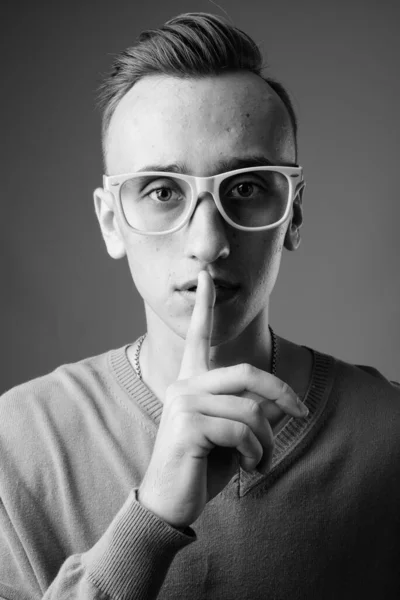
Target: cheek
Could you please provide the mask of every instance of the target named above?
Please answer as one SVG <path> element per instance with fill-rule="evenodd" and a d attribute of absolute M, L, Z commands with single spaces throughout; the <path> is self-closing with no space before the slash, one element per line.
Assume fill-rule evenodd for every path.
<path fill-rule="evenodd" d="M 168 300 L 169 290 L 174 280 L 174 251 L 172 245 L 167 240 L 163 240 L 159 238 L 148 238 L 140 236 L 140 239 L 126 240 L 125 245 L 129 267 L 133 281 L 140 295 L 144 301 L 153 306 L 159 303 L 166 303 Z"/>
<path fill-rule="evenodd" d="M 265 297 L 272 293 L 279 271 L 286 227 L 267 232 L 258 238 L 256 233 L 252 242 L 248 239 L 248 250 L 246 262 L 247 266 L 246 271 L 249 285 L 248 286 L 252 299 L 252 303 L 261 304 L 265 303 Z"/>
<path fill-rule="evenodd" d="M 242 272 L 247 273 L 253 277 L 263 279 L 268 276 L 270 270 L 275 268 L 276 263 L 279 267 L 285 236 L 286 226 L 267 232 L 253 233 L 247 236 L 235 235 L 232 238 L 233 243 L 231 248 L 232 252 L 232 256 L 235 256 L 235 263 L 240 261 Z"/>
<path fill-rule="evenodd" d="M 165 272 L 165 263 L 166 255 L 162 251 L 160 245 L 157 240 L 144 237 L 138 240 L 128 240 L 125 245 L 126 249 L 128 262 L 133 280 L 140 294 L 143 287 L 147 287 L 152 280 L 154 285 Z"/>

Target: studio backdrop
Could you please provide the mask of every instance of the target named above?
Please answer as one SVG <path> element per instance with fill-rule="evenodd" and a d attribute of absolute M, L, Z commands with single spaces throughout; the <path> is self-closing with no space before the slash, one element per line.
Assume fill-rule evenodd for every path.
<path fill-rule="evenodd" d="M 307 179 L 301 246 L 297 252 L 284 252 L 280 274 L 271 299 L 270 321 L 278 335 L 357 364 L 373 365 L 389 378 L 400 380 L 400 234 L 399 166 L 400 158 L 399 4 L 388 0 L 333 2 L 326 0 L 248 1 L 170 0 L 151 2 L 98 0 L 83 2 L 44 2 L 6 3 L 2 10 L 1 179 L 1 363 L 0 392 L 29 379 L 46 373 L 63 363 L 75 361 L 131 342 L 145 330 L 143 304 L 131 281 L 126 260 L 114 261 L 107 255 L 94 212 L 92 192 L 102 182 L 100 115 L 94 104 L 101 77 L 111 66 L 113 55 L 133 43 L 142 29 L 158 26 L 179 13 L 197 10 L 225 15 L 259 42 L 271 75 L 282 81 L 291 95 L 299 118 L 299 160 Z"/>

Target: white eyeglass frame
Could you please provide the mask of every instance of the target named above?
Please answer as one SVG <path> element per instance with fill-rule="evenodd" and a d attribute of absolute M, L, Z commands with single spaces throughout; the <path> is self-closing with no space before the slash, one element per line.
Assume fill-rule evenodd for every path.
<path fill-rule="evenodd" d="M 129 228 L 139 234 L 156 236 L 174 233 L 186 225 L 194 213 L 201 193 L 208 193 L 212 196 L 219 212 L 225 221 L 234 228 L 245 231 L 264 231 L 278 227 L 288 219 L 294 199 L 305 186 L 302 167 L 298 166 L 255 166 L 230 171 L 207 177 L 200 177 L 173 172 L 153 171 L 146 171 L 108 176 L 103 175 L 103 189 L 111 193 L 116 202 L 118 213 Z M 172 177 L 183 180 L 189 184 L 192 192 L 191 204 L 185 218 L 173 228 L 162 232 L 143 231 L 135 228 L 128 222 L 122 207 L 121 196 L 121 186 L 128 180 L 134 177 L 147 177 L 145 176 L 166 177 Z M 232 221 L 224 210 L 219 197 L 219 187 L 223 180 L 229 177 L 255 171 L 276 171 L 285 176 L 289 185 L 289 197 L 284 215 L 276 223 L 257 227 L 247 227 L 239 225 Z"/>

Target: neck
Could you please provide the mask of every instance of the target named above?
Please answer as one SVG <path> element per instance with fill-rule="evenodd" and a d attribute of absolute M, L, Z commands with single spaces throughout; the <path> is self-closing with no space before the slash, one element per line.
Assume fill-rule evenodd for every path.
<path fill-rule="evenodd" d="M 141 349 L 140 356 L 140 365 L 142 373 L 142 379 L 158 398 L 162 401 L 165 396 L 166 389 L 178 378 L 185 342 L 183 337 L 166 326 L 150 308 L 146 306 L 147 335 Z M 242 363 L 248 363 L 258 368 L 269 371 L 271 363 L 271 354 L 272 350 L 271 337 L 268 327 L 268 306 L 236 337 L 210 347 L 210 369 L 214 369 Z M 132 365 L 135 347 L 130 347 L 128 354 Z"/>

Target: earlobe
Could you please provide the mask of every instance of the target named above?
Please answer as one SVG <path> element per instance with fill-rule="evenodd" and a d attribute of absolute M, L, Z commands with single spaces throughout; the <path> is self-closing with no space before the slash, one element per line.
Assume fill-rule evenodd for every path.
<path fill-rule="evenodd" d="M 301 238 L 300 229 L 303 224 L 303 214 L 302 199 L 304 187 L 298 193 L 295 198 L 293 203 L 292 214 L 287 230 L 285 235 L 284 246 L 287 250 L 292 251 L 297 250 L 301 242 Z"/>
<path fill-rule="evenodd" d="M 290 223 L 285 236 L 284 246 L 287 250 L 292 251 L 296 251 L 299 246 L 301 242 L 301 237 L 300 232 L 298 227 L 294 226 L 292 222 Z"/>
<path fill-rule="evenodd" d="M 93 193 L 95 210 L 105 244 L 109 255 L 115 259 L 119 259 L 125 256 L 126 252 L 123 238 L 120 229 L 112 195 L 107 191 L 102 188 L 97 188 Z"/>

